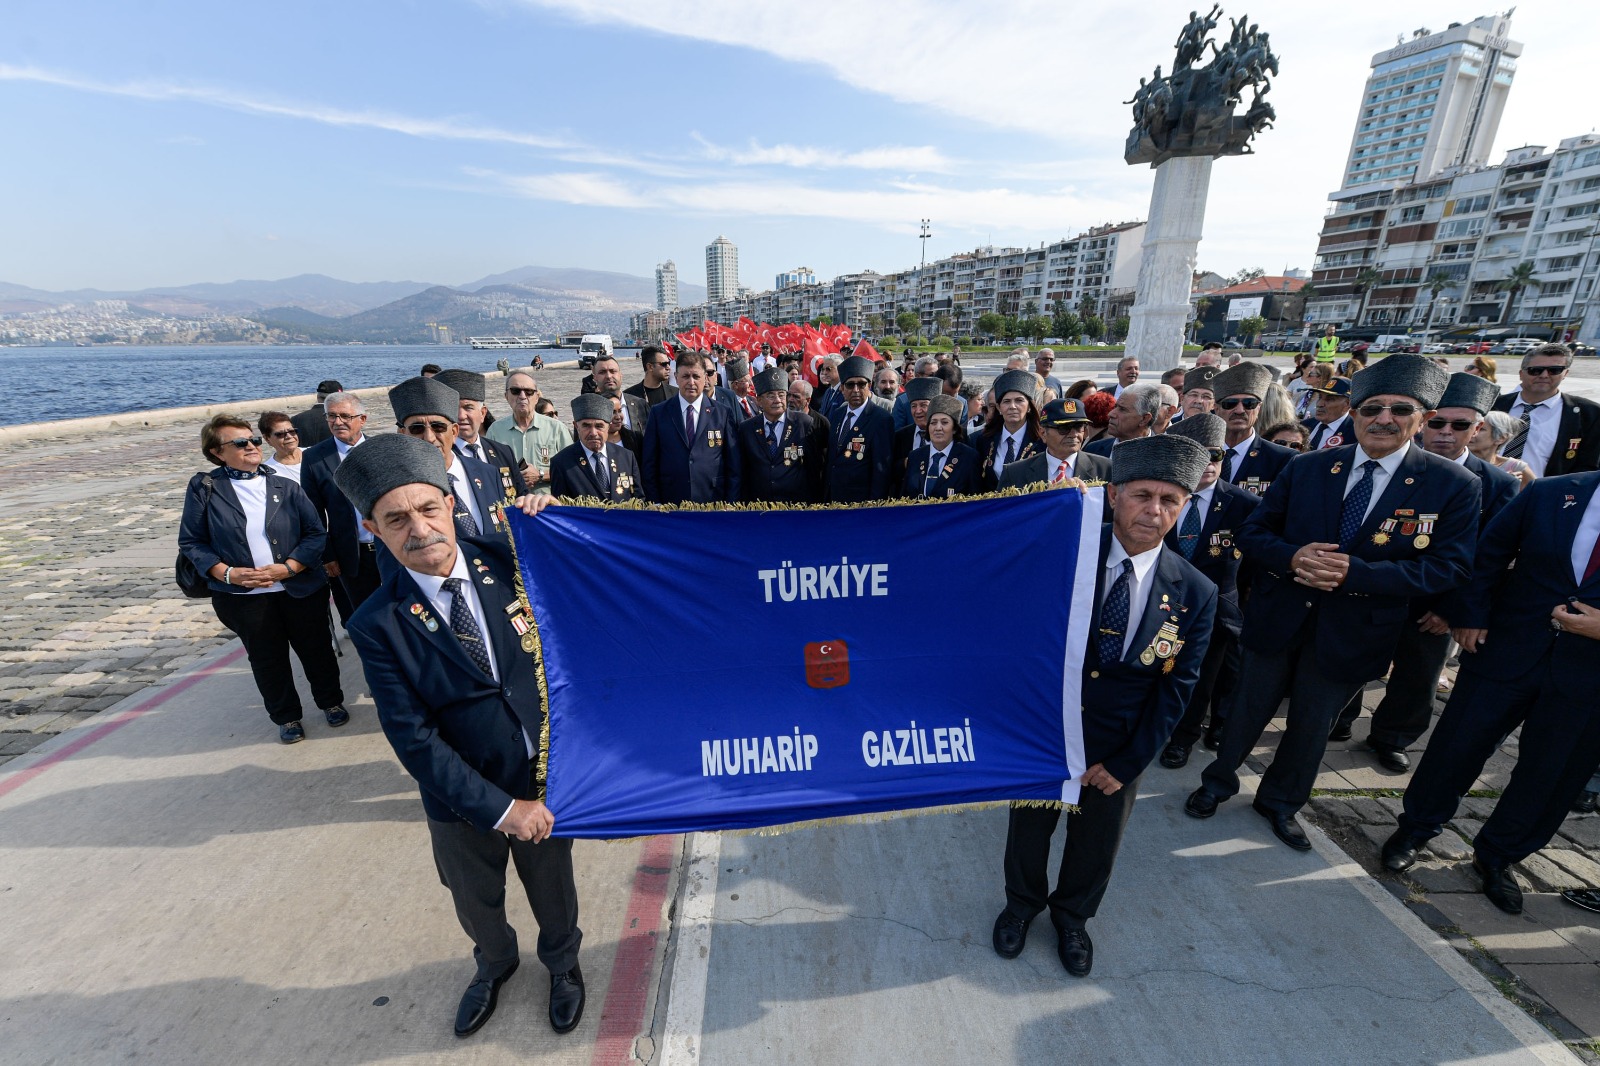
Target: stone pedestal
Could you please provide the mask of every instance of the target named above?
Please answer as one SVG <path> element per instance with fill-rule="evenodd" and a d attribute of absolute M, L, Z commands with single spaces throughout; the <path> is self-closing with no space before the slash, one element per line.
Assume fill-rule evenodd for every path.
<path fill-rule="evenodd" d="M 1168 159 L 1157 167 L 1140 268 L 1126 346 L 1127 355 L 1139 356 L 1146 376 L 1179 365 L 1191 306 L 1189 302 L 1198 244 L 1201 237 L 1213 158 L 1209 156 L 1184 156 Z"/>

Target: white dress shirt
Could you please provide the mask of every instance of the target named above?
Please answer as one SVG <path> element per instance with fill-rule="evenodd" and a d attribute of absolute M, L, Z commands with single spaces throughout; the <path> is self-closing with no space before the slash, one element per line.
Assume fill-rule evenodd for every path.
<path fill-rule="evenodd" d="M 1006 441 L 1012 441 L 1014 446 L 1013 461 L 1021 457 L 1024 446 L 1027 426 L 1025 425 L 1013 432 L 1002 430 L 997 442 L 994 459 L 992 465 L 994 474 L 998 479 L 1003 470 L 1006 451 Z"/>
<path fill-rule="evenodd" d="M 261 569 L 276 564 L 265 528 L 267 504 L 267 482 L 265 477 L 258 476 L 252 479 L 230 481 L 246 518 L 246 538 L 252 557 L 251 568 Z M 283 591 L 283 585 L 278 581 L 268 586 L 249 590 L 244 595 L 252 595 Z"/>
<path fill-rule="evenodd" d="M 695 412 L 695 428 L 698 435 L 702 420 L 706 398 L 704 393 L 692 404 L 684 400 L 680 393 L 678 398 L 680 411 L 679 416 L 680 427 L 686 424 L 686 414 L 689 409 L 693 408 Z"/>
<path fill-rule="evenodd" d="M 1242 465 L 1250 450 L 1256 443 L 1258 438 L 1253 430 L 1249 436 L 1237 445 L 1225 450 L 1233 453 L 1233 458 L 1231 462 L 1231 469 L 1232 479 L 1237 477 Z"/>
<path fill-rule="evenodd" d="M 1102 604 L 1121 573 L 1123 560 L 1132 559 L 1133 569 L 1129 579 L 1129 616 L 1123 639 L 1122 657 L 1125 657 L 1139 629 L 1151 586 L 1150 577 L 1161 551 L 1161 545 L 1135 556 L 1130 556 L 1114 534 L 1111 541 L 1102 582 Z"/>
<path fill-rule="evenodd" d="M 1535 476 L 1543 476 L 1548 462 L 1555 448 L 1561 417 L 1563 398 L 1559 392 L 1533 406 L 1533 410 L 1524 410 L 1520 388 L 1510 409 L 1514 417 L 1526 419 L 1529 425 L 1521 457 L 1531 468 Z"/>
<path fill-rule="evenodd" d="M 463 465 L 458 457 L 452 452 L 450 465 L 447 470 L 458 506 L 464 506 L 471 515 L 480 534 L 485 533 L 488 528 Z"/>
<path fill-rule="evenodd" d="M 371 544 L 376 537 L 362 525 L 363 517 L 359 510 L 352 505 L 352 510 L 355 515 L 359 544 Z M 353 444 L 347 444 L 335 437 L 334 440 L 339 460 L 341 464 L 353 448 L 363 443 L 365 439 L 364 435 Z"/>
<path fill-rule="evenodd" d="M 784 436 L 786 419 L 786 415 L 780 415 L 776 422 L 772 422 L 763 415 L 761 430 L 762 443 L 766 444 L 769 439 L 769 428 L 772 434 L 781 445 Z"/>
<path fill-rule="evenodd" d="M 927 463 L 923 486 L 923 496 L 927 496 L 929 492 L 929 483 L 932 479 L 936 458 L 938 463 L 937 468 L 942 475 L 944 467 L 948 464 L 952 445 L 948 445 L 942 450 L 933 450 L 930 443 L 930 452 Z"/>
<path fill-rule="evenodd" d="M 455 450 L 462 455 L 490 465 L 494 465 L 488 458 L 488 454 L 482 443 L 482 437 L 477 441 L 470 443 L 460 439 L 456 443 Z"/>
<path fill-rule="evenodd" d="M 1409 440 L 1393 453 L 1376 461 L 1380 464 L 1370 475 L 1373 479 L 1372 489 L 1363 517 L 1363 521 L 1370 515 L 1395 472 L 1412 446 Z M 1351 461 L 1350 470 L 1343 496 L 1347 498 L 1363 475 L 1360 470 L 1361 466 L 1371 459 L 1359 444 Z"/>

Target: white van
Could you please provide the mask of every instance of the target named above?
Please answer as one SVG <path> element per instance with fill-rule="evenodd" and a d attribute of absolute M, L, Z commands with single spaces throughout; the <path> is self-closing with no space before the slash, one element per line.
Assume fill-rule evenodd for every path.
<path fill-rule="evenodd" d="M 613 355 L 613 341 L 611 336 L 606 334 L 587 334 L 581 337 L 578 349 L 579 353 L 578 362 L 579 368 L 585 370 L 591 369 L 598 357 L 602 355 L 609 356 Z"/>

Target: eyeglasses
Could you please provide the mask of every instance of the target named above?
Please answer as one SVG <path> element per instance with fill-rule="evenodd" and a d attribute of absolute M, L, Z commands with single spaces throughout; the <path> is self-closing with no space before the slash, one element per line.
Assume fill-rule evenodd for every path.
<path fill-rule="evenodd" d="M 1476 423 L 1471 420 L 1450 420 L 1442 418 L 1434 418 L 1428 420 L 1426 424 L 1432 430 L 1442 430 L 1448 427 L 1457 432 L 1464 432 L 1472 428 Z"/>
<path fill-rule="evenodd" d="M 1569 367 L 1562 365 L 1545 365 L 1541 366 L 1529 366 L 1524 368 L 1524 372 L 1536 376 L 1543 375 L 1558 376 L 1565 373 Z"/>
<path fill-rule="evenodd" d="M 1370 420 L 1377 417 L 1386 411 L 1390 412 L 1397 418 L 1407 418 L 1417 413 L 1420 409 L 1417 405 L 1403 402 L 1388 405 L 1376 404 L 1365 404 L 1356 409 L 1357 413 Z"/>
<path fill-rule="evenodd" d="M 539 395 L 539 390 L 535 388 L 508 387 L 506 391 L 508 395 L 513 395 L 526 397 Z"/>
<path fill-rule="evenodd" d="M 1231 397 L 1217 402 L 1217 406 L 1225 410 L 1231 410 L 1241 407 L 1245 410 L 1254 410 L 1259 407 L 1262 401 L 1254 397 Z"/>
<path fill-rule="evenodd" d="M 1305 451 L 1306 445 L 1297 439 L 1278 439 L 1271 442 L 1296 451 Z"/>
<path fill-rule="evenodd" d="M 227 447 L 231 446 L 242 451 L 252 447 L 259 448 L 263 441 L 263 437 L 258 436 L 249 437 L 220 442 L 220 446 Z"/>
<path fill-rule="evenodd" d="M 298 437 L 297 430 L 291 428 L 271 432 L 269 435 L 272 439 L 281 439 L 292 436 Z"/>
<path fill-rule="evenodd" d="M 422 436 L 431 430 L 435 436 L 442 437 L 451 429 L 455 427 L 455 423 L 442 421 L 412 422 L 404 426 L 405 431 L 414 436 Z"/>
<path fill-rule="evenodd" d="M 865 380 L 857 379 L 853 379 L 844 383 L 842 387 L 845 391 L 856 390 L 865 390 L 869 388 L 869 384 Z"/>
<path fill-rule="evenodd" d="M 328 422 L 347 422 L 365 419 L 368 416 L 364 413 L 342 414 L 329 412 L 325 415 Z"/>

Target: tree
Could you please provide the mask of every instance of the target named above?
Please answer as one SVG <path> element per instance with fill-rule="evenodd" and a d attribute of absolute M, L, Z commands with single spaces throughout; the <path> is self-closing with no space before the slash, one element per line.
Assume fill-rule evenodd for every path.
<path fill-rule="evenodd" d="M 1452 275 L 1437 271 L 1428 276 L 1424 283 L 1430 295 L 1430 301 L 1426 321 L 1426 329 L 1431 331 L 1438 299 L 1441 292 L 1456 282 Z"/>
<path fill-rule="evenodd" d="M 870 331 L 874 336 L 882 336 L 884 332 L 885 322 L 885 317 L 881 314 L 875 313 L 867 316 L 867 324 Z"/>
<path fill-rule="evenodd" d="M 1203 325 L 1203 319 L 1213 301 L 1208 297 L 1203 296 L 1194 301 L 1195 314 L 1192 331 L 1194 340 L 1198 343 L 1198 335 Z"/>
<path fill-rule="evenodd" d="M 1364 318 L 1370 291 L 1381 279 L 1381 274 L 1377 269 L 1369 266 L 1360 271 L 1352 283 L 1354 290 L 1360 294 L 1361 298 L 1355 321 L 1356 326 L 1361 325 Z"/>
<path fill-rule="evenodd" d="M 1536 284 L 1534 263 L 1530 261 L 1520 263 L 1512 269 L 1506 278 L 1498 282 L 1495 287 L 1497 291 L 1503 291 L 1508 293 L 1505 310 L 1501 319 L 1502 324 L 1509 322 L 1512 308 L 1519 294 L 1531 284 Z"/>
<path fill-rule="evenodd" d="M 1245 269 L 1226 279 L 1227 285 L 1230 286 L 1238 285 L 1264 276 L 1264 271 L 1260 268 L 1252 268 L 1250 269 Z"/>
<path fill-rule="evenodd" d="M 1239 323 L 1240 334 L 1253 342 L 1265 330 L 1267 323 L 1265 318 L 1260 315 L 1253 315 L 1243 318 Z"/>
<path fill-rule="evenodd" d="M 1091 314 L 1083 320 L 1083 328 L 1086 335 L 1091 338 L 1096 339 L 1104 338 L 1106 331 L 1106 327 L 1104 322 L 1099 316 Z"/>
<path fill-rule="evenodd" d="M 1086 293 L 1078 300 L 1077 311 L 1080 319 L 1087 319 L 1095 315 L 1097 308 L 1097 302 L 1092 295 Z"/>
<path fill-rule="evenodd" d="M 980 333 L 992 339 L 1003 331 L 1005 323 L 1004 317 L 993 311 L 981 314 L 977 321 L 977 328 Z"/>
<path fill-rule="evenodd" d="M 1006 339 L 1008 340 L 1022 336 L 1022 324 L 1016 316 L 1006 314 L 1004 317 L 1004 323 L 1003 332 Z"/>
<path fill-rule="evenodd" d="M 1040 308 L 1037 300 L 1030 299 L 1024 303 L 1022 310 L 1022 316 L 1025 318 L 1032 318 L 1038 316 Z"/>
<path fill-rule="evenodd" d="M 1042 316 L 1034 315 L 1024 320 L 1024 333 L 1033 340 L 1036 345 L 1043 343 L 1044 338 L 1048 335 L 1051 325 L 1051 320 Z"/>
<path fill-rule="evenodd" d="M 934 319 L 935 332 L 941 335 L 945 335 L 950 332 L 951 322 L 951 316 L 947 313 L 942 311 L 935 314 Z"/>
<path fill-rule="evenodd" d="M 1129 316 L 1123 315 L 1115 319 L 1111 325 L 1111 339 L 1116 340 L 1125 340 L 1129 331 L 1131 322 Z"/>
<path fill-rule="evenodd" d="M 1069 343 L 1082 332 L 1082 325 L 1077 315 L 1066 306 L 1064 302 L 1058 301 L 1055 306 L 1055 312 L 1052 319 L 1052 330 L 1054 334 Z"/>
<path fill-rule="evenodd" d="M 909 335 L 915 333 L 920 327 L 920 316 L 915 312 L 908 310 L 897 314 L 894 323 L 903 335 Z"/>

